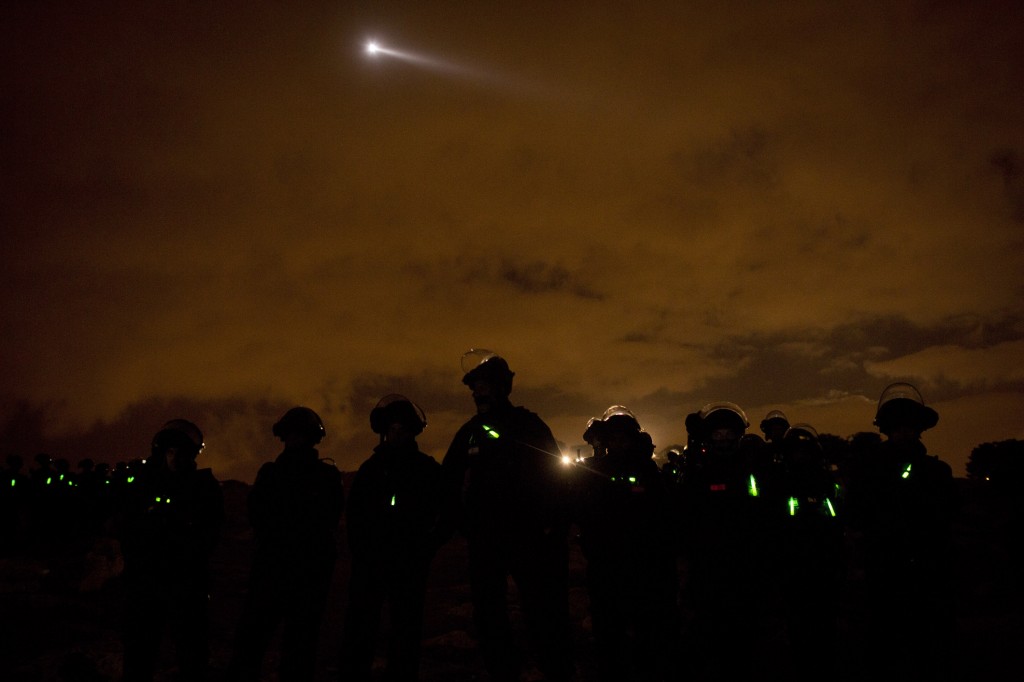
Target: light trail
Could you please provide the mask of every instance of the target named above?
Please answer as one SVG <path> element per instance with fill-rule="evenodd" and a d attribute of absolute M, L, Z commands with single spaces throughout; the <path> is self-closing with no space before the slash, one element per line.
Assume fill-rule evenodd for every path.
<path fill-rule="evenodd" d="M 484 74 L 457 64 L 411 52 L 390 48 L 372 39 L 365 42 L 364 51 L 368 58 L 379 59 L 384 57 L 397 59 L 407 63 L 437 72 L 452 75 L 479 78 L 484 78 Z"/>

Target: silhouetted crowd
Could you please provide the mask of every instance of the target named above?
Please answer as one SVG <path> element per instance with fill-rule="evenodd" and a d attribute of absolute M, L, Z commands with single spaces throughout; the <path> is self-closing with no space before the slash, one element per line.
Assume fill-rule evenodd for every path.
<path fill-rule="evenodd" d="M 476 411 L 455 434 L 441 462 L 420 450 L 416 438 L 428 424 L 423 408 L 401 394 L 385 395 L 368 417 L 379 442 L 345 490 L 340 472 L 316 450 L 327 431 L 317 412 L 301 406 L 288 410 L 270 429 L 284 449 L 261 467 L 246 500 L 255 543 L 246 597 L 225 678 L 233 682 L 259 681 L 270 644 L 280 634 L 279 680 L 314 680 L 318 638 L 337 561 L 337 534 L 343 514 L 351 559 L 348 601 L 339 653 L 340 681 L 413 681 L 418 675 L 426 590 L 433 557 L 458 532 L 466 541 L 475 638 L 490 680 L 518 682 L 531 663 L 550 682 L 582 679 L 569 623 L 569 545 L 576 539 L 585 561 L 590 622 L 599 679 L 611 682 L 686 680 L 835 679 L 842 637 L 840 601 L 847 578 L 849 534 L 856 534 L 863 556 L 867 642 L 863 667 L 872 678 L 943 680 L 951 676 L 954 624 L 951 578 L 951 525 L 957 506 L 951 467 L 927 452 L 919 437 L 939 419 L 912 384 L 894 383 L 881 394 L 874 423 L 883 438 L 859 437 L 842 472 L 827 460 L 816 430 L 775 410 L 764 416 L 757 436 L 742 408 L 731 402 L 710 403 L 686 416 L 687 446 L 670 451 L 667 464 L 656 465 L 652 439 L 629 408 L 616 404 L 588 422 L 582 436 L 593 452 L 571 460 L 563 455 L 542 417 L 510 400 L 514 375 L 504 357 L 476 348 L 463 355 L 463 382 L 471 393 Z M 0 550 L 7 556 L 109 534 L 119 542 L 124 562 L 123 681 L 154 680 L 163 637 L 173 640 L 180 680 L 209 680 L 210 559 L 225 519 L 223 493 L 211 470 L 196 466 L 205 440 L 197 424 L 175 418 L 156 431 L 148 458 L 110 467 L 84 459 L 73 472 L 67 462 L 40 455 L 28 472 L 18 456 L 8 456 L 0 496 Z M 515 586 L 530 649 L 521 650 L 511 612 L 510 579 Z M 786 653 L 769 664 L 759 652 L 782 647 Z M 385 649 L 385 667 L 373 666 L 379 649 Z"/>

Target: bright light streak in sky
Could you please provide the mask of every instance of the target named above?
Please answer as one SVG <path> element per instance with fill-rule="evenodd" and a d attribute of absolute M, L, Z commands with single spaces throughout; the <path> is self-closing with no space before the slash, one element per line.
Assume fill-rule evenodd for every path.
<path fill-rule="evenodd" d="M 438 72 L 454 75 L 481 77 L 481 73 L 456 64 L 414 53 L 390 48 L 383 45 L 379 42 L 371 39 L 365 43 L 365 52 L 371 59 L 378 59 L 384 57 L 389 57 L 401 60 L 407 63 Z"/>

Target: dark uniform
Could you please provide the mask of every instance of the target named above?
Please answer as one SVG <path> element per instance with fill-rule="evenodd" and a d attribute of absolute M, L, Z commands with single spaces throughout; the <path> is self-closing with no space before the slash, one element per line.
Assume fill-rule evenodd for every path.
<path fill-rule="evenodd" d="M 422 412 L 402 396 L 386 396 L 371 414 L 371 426 L 383 438 L 371 457 L 360 466 L 351 485 L 346 506 L 346 526 L 352 558 L 349 596 L 341 654 L 342 668 L 340 679 L 344 681 L 369 681 L 383 608 L 388 607 L 390 631 L 387 648 L 387 680 L 410 682 L 417 678 L 424 603 L 430 564 L 437 547 L 437 526 L 441 506 L 440 463 L 419 450 L 414 437 L 427 425 Z M 404 437 L 392 439 L 391 434 L 407 428 Z"/>
<path fill-rule="evenodd" d="M 869 621 L 864 625 L 871 639 L 872 667 L 906 679 L 949 679 L 952 674 L 952 647 L 955 622 L 952 603 L 951 550 L 951 525 L 958 506 L 951 466 L 929 454 L 919 439 L 921 432 L 937 423 L 938 413 L 924 405 L 915 387 L 901 383 L 889 386 L 882 394 L 875 423 L 887 437 L 862 464 L 850 484 L 849 504 L 852 524 L 862 533 L 865 586 Z"/>
<path fill-rule="evenodd" d="M 341 474 L 333 464 L 321 461 L 315 445 L 324 435 L 323 425 L 314 411 L 302 407 L 290 409 L 274 427 L 274 433 L 285 442 L 285 449 L 274 461 L 265 463 L 260 469 L 247 501 L 249 517 L 255 535 L 255 550 L 250 574 L 248 599 L 238 629 L 235 653 L 229 671 L 229 680 L 258 681 L 263 659 L 277 628 L 283 625 L 279 674 L 281 680 L 306 681 L 313 680 L 320 629 L 337 555 L 337 531 L 344 503 Z"/>
<path fill-rule="evenodd" d="M 578 494 L 575 517 L 580 530 L 580 544 L 585 558 L 593 631 L 602 679 L 612 682 L 671 679 L 678 648 L 678 580 L 675 546 L 665 480 L 651 456 L 654 448 L 649 435 L 642 431 L 635 417 L 621 406 L 614 406 L 598 421 L 592 421 L 584 437 L 589 443 L 602 442 L 577 478 Z M 599 437 L 592 437 L 595 430 L 604 431 Z"/>
<path fill-rule="evenodd" d="M 124 609 L 124 682 L 154 679 L 164 632 L 168 632 L 175 644 L 180 679 L 201 680 L 206 678 L 209 661 L 210 556 L 219 539 L 224 517 L 223 493 L 211 470 L 194 468 L 194 459 L 203 446 L 202 435 L 194 425 L 183 420 L 173 420 L 154 437 L 153 453 L 132 487 L 124 496 L 117 518 L 124 563 L 125 604 Z M 185 466 L 181 456 L 168 455 L 169 447 L 185 454 Z"/>
<path fill-rule="evenodd" d="M 549 681 L 570 678 L 574 668 L 570 645 L 568 601 L 568 517 L 565 470 L 561 467 L 558 446 L 548 426 L 537 414 L 508 402 L 512 375 L 503 359 L 492 354 L 462 379 L 473 390 L 479 413 L 459 428 L 442 462 L 446 520 L 467 537 L 475 624 L 487 669 L 495 680 L 518 680 L 522 663 L 514 641 L 507 605 L 507 580 L 510 575 L 515 581 L 540 670 Z"/>
<path fill-rule="evenodd" d="M 725 679 L 754 679 L 762 662 L 756 650 L 763 639 L 770 553 L 769 513 L 763 491 L 750 462 L 744 458 L 740 440 L 749 423 L 743 411 L 733 403 L 714 403 L 687 419 L 688 429 L 701 443 L 694 466 L 679 491 L 681 542 L 686 567 L 685 604 L 693 611 L 685 655 L 694 675 L 718 675 Z"/>
<path fill-rule="evenodd" d="M 790 667 L 794 680 L 818 680 L 824 671 L 833 669 L 837 654 L 840 599 L 845 577 L 844 528 L 835 477 L 826 464 L 816 431 L 808 425 L 798 424 L 790 428 L 779 444 L 780 459 L 773 483 L 766 492 L 771 503 L 775 557 L 772 561 L 774 576 L 779 587 L 789 645 Z"/>

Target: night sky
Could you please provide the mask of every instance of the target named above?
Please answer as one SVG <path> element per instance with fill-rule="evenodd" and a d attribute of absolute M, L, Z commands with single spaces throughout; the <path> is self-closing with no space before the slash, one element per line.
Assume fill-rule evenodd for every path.
<path fill-rule="evenodd" d="M 538 412 L 570 450 L 581 443 L 586 421 L 616 402 L 632 408 L 659 448 L 685 441 L 684 416 L 710 401 L 733 400 L 747 411 L 753 430 L 771 408 L 839 437 L 869 430 L 881 389 L 896 379 L 914 382 L 941 418 L 923 441 L 960 475 L 974 445 L 1024 436 L 1024 6 L 1018 2 L 587 2 L 527 3 L 249 2 L 9 3 L 3 11 L 0 80 L 3 247 L 0 251 L 0 451 L 113 461 L 146 455 L 152 435 L 168 418 L 192 418 L 207 434 L 202 461 L 220 477 L 247 480 L 281 449 L 269 427 L 290 405 L 305 404 L 322 414 L 328 434 L 320 452 L 350 471 L 371 453 L 370 409 L 385 393 L 403 393 L 421 405 L 430 423 L 419 444 L 438 459 L 473 407 L 458 361 L 466 349 L 483 346 L 504 355 L 517 375 L 512 400 Z M 370 37 L 420 60 L 365 54 Z"/>

